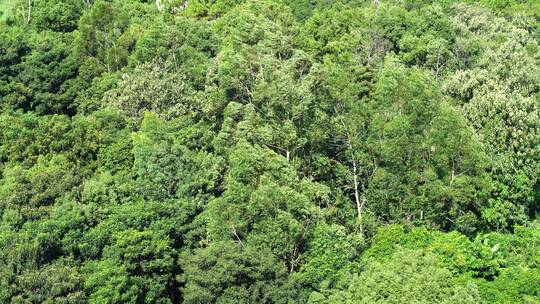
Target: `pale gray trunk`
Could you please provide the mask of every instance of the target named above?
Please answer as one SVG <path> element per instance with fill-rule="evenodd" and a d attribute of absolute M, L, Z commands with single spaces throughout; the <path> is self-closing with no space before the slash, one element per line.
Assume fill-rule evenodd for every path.
<path fill-rule="evenodd" d="M 25 3 L 24 1 L 21 1 L 20 6 L 20 10 L 23 21 L 27 24 L 29 24 L 31 20 L 32 8 L 33 0 L 29 0 Z"/>
<path fill-rule="evenodd" d="M 357 209 L 357 214 L 359 222 L 360 228 L 360 232 L 363 233 L 362 222 L 362 210 L 364 206 L 365 202 L 365 198 L 360 199 L 359 189 L 358 176 L 358 172 L 356 160 L 353 159 L 352 164 L 353 162 L 353 181 L 355 200 L 356 205 Z"/>

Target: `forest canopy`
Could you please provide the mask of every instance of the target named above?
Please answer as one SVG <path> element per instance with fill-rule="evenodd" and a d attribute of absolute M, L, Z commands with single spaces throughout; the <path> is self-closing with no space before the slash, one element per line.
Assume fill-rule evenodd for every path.
<path fill-rule="evenodd" d="M 363 303 L 467 303 L 540 304 L 540 1 L 530 0 L 377 0 L 0 0 L 0 303 L 308 303 L 312 304 Z"/>

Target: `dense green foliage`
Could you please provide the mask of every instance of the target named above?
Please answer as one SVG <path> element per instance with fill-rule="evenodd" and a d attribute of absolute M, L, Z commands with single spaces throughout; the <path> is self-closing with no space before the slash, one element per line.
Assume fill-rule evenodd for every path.
<path fill-rule="evenodd" d="M 389 1 L 327 0 L 0 0 L 0 303 L 540 303 L 540 1 L 499 0 Z"/>

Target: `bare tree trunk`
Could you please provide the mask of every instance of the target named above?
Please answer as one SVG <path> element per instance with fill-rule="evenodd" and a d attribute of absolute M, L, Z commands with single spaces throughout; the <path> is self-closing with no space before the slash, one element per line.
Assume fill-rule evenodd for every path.
<path fill-rule="evenodd" d="M 357 207 L 358 214 L 359 220 L 361 217 L 360 213 L 361 215 L 360 203 L 358 187 L 358 186 L 357 165 L 355 160 L 352 161 L 353 167 L 353 182 L 354 190 L 355 200 Z"/>
<path fill-rule="evenodd" d="M 32 6 L 32 0 L 28 0 L 28 18 L 27 23 L 29 24 L 31 20 Z"/>
<path fill-rule="evenodd" d="M 363 233 L 362 222 L 362 210 L 365 203 L 365 199 L 364 198 L 360 199 L 359 188 L 358 178 L 357 165 L 356 160 L 352 160 L 353 166 L 353 181 L 354 189 L 355 201 L 357 209 L 357 214 L 359 222 L 360 228 L 360 232 Z"/>
<path fill-rule="evenodd" d="M 242 247 L 245 249 L 245 248 L 244 244 L 242 240 L 237 233 L 236 229 L 235 229 L 234 225 L 231 224 L 230 226 L 232 230 L 232 232 Z"/>
<path fill-rule="evenodd" d="M 20 3 L 20 11 L 23 21 L 27 24 L 29 24 L 31 20 L 32 8 L 33 0 L 28 0 L 26 5 L 23 0 Z"/>
<path fill-rule="evenodd" d="M 357 214 L 359 222 L 360 228 L 360 232 L 363 233 L 362 222 L 362 211 L 365 201 L 364 199 L 360 199 L 359 187 L 358 176 L 358 169 L 357 162 L 354 156 L 354 149 L 352 145 L 351 139 L 351 135 L 343 119 L 340 119 L 341 122 L 346 132 L 347 136 L 347 145 L 350 150 L 352 159 L 353 171 L 353 184 L 355 200 L 356 205 L 357 209 Z"/>
<path fill-rule="evenodd" d="M 158 9 L 158 11 L 162 11 L 163 7 L 161 0 L 156 0 L 156 5 Z"/>

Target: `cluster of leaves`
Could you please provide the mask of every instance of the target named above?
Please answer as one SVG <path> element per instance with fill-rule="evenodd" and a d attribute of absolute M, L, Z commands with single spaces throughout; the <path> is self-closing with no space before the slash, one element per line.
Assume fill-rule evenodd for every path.
<path fill-rule="evenodd" d="M 540 48 L 537 1 L 401 1 L 307 0 L 0 0 L 0 303 L 540 303 L 540 228 L 536 214 L 540 211 Z"/>

